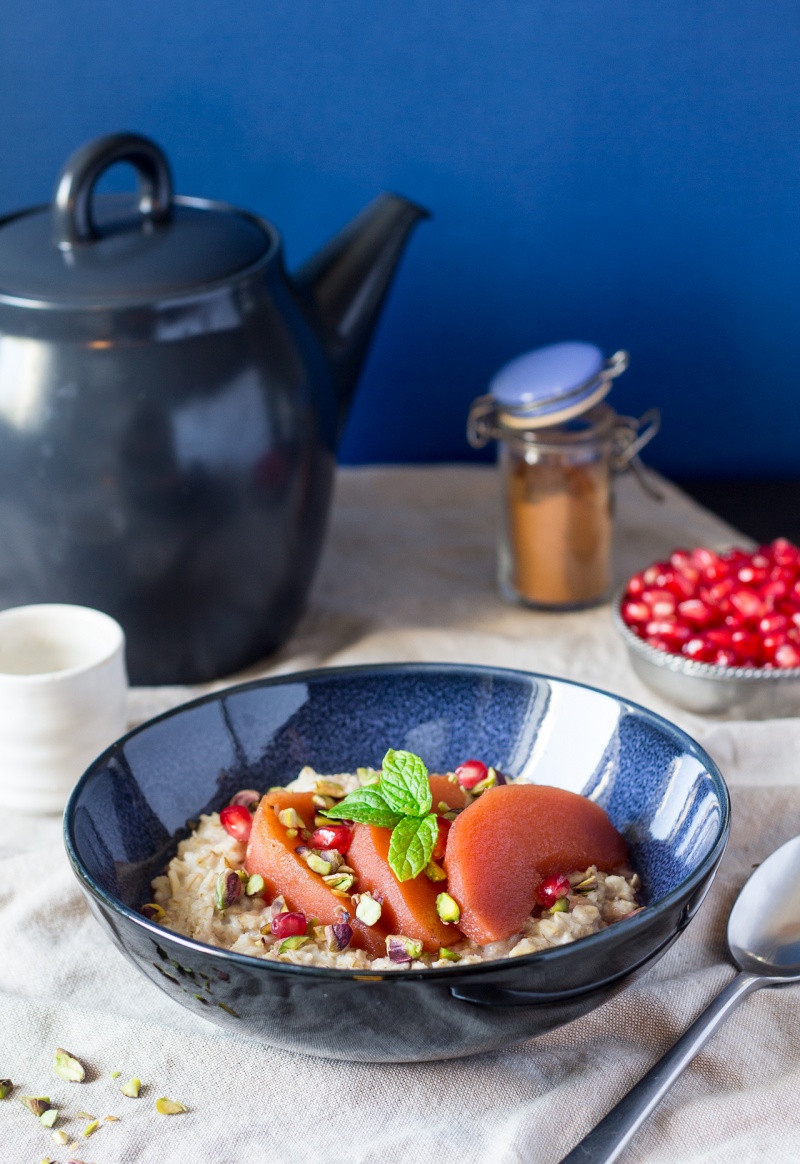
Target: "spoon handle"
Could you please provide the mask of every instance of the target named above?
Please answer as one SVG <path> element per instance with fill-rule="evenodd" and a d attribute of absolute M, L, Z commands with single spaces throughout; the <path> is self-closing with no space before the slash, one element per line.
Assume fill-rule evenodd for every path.
<path fill-rule="evenodd" d="M 765 978 L 743 972 L 737 975 L 708 1006 L 675 1044 L 576 1147 L 562 1160 L 560 1164 L 612 1164 L 678 1077 L 744 997 L 765 983 Z"/>

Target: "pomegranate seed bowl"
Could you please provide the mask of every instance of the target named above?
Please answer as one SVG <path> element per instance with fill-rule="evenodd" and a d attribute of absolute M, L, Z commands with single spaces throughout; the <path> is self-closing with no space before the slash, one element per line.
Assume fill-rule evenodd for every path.
<path fill-rule="evenodd" d="M 148 980 L 195 1014 L 249 1038 L 278 1048 L 340 1060 L 398 1062 L 441 1059 L 480 1053 L 529 1039 L 584 1015 L 615 996 L 663 955 L 701 906 L 725 849 L 731 820 L 727 787 L 713 761 L 684 731 L 647 709 L 603 691 L 551 677 L 497 668 L 438 664 L 400 664 L 319 670 L 267 679 L 212 693 L 147 722 L 120 739 L 93 763 L 73 791 L 64 816 L 66 851 L 92 912 L 118 948 Z M 511 782 L 540 785 L 551 795 L 581 794 L 601 810 L 624 840 L 641 886 L 638 908 L 596 932 L 529 953 L 428 966 L 411 962 L 391 969 L 342 968 L 296 960 L 307 920 L 293 903 L 275 915 L 264 943 L 283 943 L 272 960 L 198 940 L 160 923 L 152 887 L 205 816 L 216 813 L 224 846 L 236 845 L 251 827 L 247 814 L 279 798 L 307 765 L 320 774 L 350 773 L 379 766 L 388 749 L 405 749 L 434 773 L 457 773 L 479 807 L 511 789 L 480 790 L 487 765 Z M 551 876 L 541 883 L 540 906 L 566 918 L 570 879 Z M 355 865 L 347 827 L 321 820 L 307 845 L 339 845 Z M 219 910 L 255 889 L 230 868 L 217 889 Z M 439 838 L 446 848 L 459 826 Z M 443 892 L 448 911 L 458 903 Z"/>
<path fill-rule="evenodd" d="M 654 563 L 631 577 L 612 602 L 613 622 L 627 647 L 633 669 L 646 684 L 670 702 L 689 711 L 721 717 L 759 719 L 800 714 L 800 549 L 785 539 L 779 539 L 752 552 L 735 547 L 719 553 L 705 547 L 674 551 L 667 561 Z"/>

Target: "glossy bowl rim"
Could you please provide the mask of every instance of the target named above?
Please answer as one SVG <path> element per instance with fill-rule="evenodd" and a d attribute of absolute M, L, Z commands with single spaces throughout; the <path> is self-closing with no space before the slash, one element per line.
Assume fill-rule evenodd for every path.
<path fill-rule="evenodd" d="M 623 926 L 625 935 L 648 928 L 653 917 L 683 902 L 715 870 L 727 844 L 732 820 L 729 789 L 716 763 L 688 733 L 664 717 L 639 704 L 598 687 L 565 678 L 519 669 L 473 664 L 404 662 L 315 668 L 230 685 L 181 704 L 143 722 L 120 737 L 93 761 L 73 788 L 63 814 L 63 840 L 73 871 L 84 890 L 113 912 L 128 919 L 156 939 L 167 940 L 185 948 L 255 972 L 291 974 L 311 979 L 424 981 L 439 983 L 494 973 L 510 963 L 519 967 L 535 965 L 557 965 L 576 948 L 596 951 L 599 966 L 604 948 L 615 941 Z M 655 904 L 575 942 L 512 958 L 501 958 L 467 965 L 413 970 L 374 970 L 309 966 L 271 961 L 213 946 L 173 931 L 147 918 L 101 887 L 84 867 L 75 844 L 73 824 L 78 797 L 98 767 L 129 740 L 152 725 L 235 692 L 327 678 L 396 673 L 467 674 L 533 679 L 566 684 L 612 698 L 678 738 L 684 751 L 700 759 L 715 784 L 721 808 L 721 821 L 711 848 L 697 869 Z"/>
<path fill-rule="evenodd" d="M 612 619 L 616 629 L 629 649 L 656 666 L 684 676 L 732 682 L 742 681 L 748 684 L 776 683 L 800 680 L 800 668 L 733 667 L 701 662 L 652 647 L 629 628 L 622 617 L 621 608 L 627 588 L 624 584 L 615 592 L 611 604 Z"/>

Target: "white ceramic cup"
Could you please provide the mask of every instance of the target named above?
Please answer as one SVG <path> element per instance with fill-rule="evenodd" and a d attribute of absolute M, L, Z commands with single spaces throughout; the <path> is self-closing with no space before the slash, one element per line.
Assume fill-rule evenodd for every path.
<path fill-rule="evenodd" d="M 62 811 L 73 785 L 91 761 L 126 729 L 127 678 L 124 659 L 125 633 L 113 618 L 96 610 L 78 606 L 49 604 L 18 607 L 0 612 L 0 806 L 25 812 L 42 813 Z"/>

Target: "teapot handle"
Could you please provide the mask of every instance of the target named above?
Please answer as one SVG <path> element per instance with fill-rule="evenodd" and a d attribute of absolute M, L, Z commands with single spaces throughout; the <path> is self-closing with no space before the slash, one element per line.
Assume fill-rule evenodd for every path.
<path fill-rule="evenodd" d="M 99 237 L 92 210 L 94 188 L 101 175 L 111 166 L 119 162 L 128 162 L 136 169 L 139 181 L 139 211 L 142 217 L 153 223 L 166 223 L 171 216 L 172 182 L 170 167 L 166 156 L 155 142 L 143 136 L 131 133 L 117 133 L 94 140 L 77 149 L 66 161 L 58 178 L 52 204 L 52 211 L 55 243 L 61 250 L 68 250 L 76 245 Z"/>

